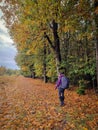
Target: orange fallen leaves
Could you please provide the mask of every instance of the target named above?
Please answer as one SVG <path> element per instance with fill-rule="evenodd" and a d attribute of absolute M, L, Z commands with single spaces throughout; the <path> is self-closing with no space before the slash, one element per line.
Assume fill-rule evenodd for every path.
<path fill-rule="evenodd" d="M 96 130 L 98 125 L 98 98 L 93 92 L 89 94 L 89 93 L 83 96 L 78 96 L 75 91 L 70 90 L 66 90 L 65 93 L 65 106 L 60 108 L 59 103 L 58 92 L 54 90 L 54 85 L 49 83 L 45 84 L 42 80 L 26 78 L 20 76 L 16 78 L 14 77 L 0 77 L 0 130 L 6 130 L 10 129 L 12 130 L 16 129 L 23 130 L 30 130 L 34 129 L 34 130 L 38 129 L 42 130 L 44 129 L 49 130 L 47 129 L 58 130 L 71 130 L 71 129 L 75 130 L 79 130 L 79 129 L 83 130 L 87 130 L 91 129 Z"/>

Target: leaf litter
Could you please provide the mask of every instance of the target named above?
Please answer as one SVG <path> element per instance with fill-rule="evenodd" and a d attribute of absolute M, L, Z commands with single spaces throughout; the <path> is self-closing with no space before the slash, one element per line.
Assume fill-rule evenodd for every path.
<path fill-rule="evenodd" d="M 65 105 L 64 107 L 60 107 L 59 103 L 58 92 L 54 90 L 54 84 L 49 83 L 45 84 L 42 80 L 37 79 L 33 79 L 27 78 L 20 76 L 17 77 L 13 76 L 8 77 L 4 76 L 5 77 L 0 77 L 0 130 L 52 130 L 97 130 L 98 128 L 98 98 L 96 94 L 92 91 L 88 91 L 87 90 L 86 95 L 80 96 L 76 94 L 75 90 L 66 90 L 65 93 Z"/>

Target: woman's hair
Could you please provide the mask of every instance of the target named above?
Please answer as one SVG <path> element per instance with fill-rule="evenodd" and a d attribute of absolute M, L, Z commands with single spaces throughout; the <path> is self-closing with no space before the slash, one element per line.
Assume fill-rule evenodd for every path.
<path fill-rule="evenodd" d="M 62 69 L 63 70 L 59 70 L 60 75 L 61 74 L 64 74 L 64 70 Z"/>

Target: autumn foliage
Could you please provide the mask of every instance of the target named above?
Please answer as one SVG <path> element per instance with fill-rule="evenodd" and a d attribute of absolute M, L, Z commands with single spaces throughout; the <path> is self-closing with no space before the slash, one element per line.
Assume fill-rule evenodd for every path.
<path fill-rule="evenodd" d="M 77 95 L 75 91 L 74 92 L 75 87 L 71 87 L 70 89 L 65 91 L 65 105 L 64 107 L 60 107 L 59 103 L 58 94 L 56 90 L 54 90 L 54 84 L 50 84 L 50 83 L 45 84 L 42 80 L 27 78 L 25 78 L 21 76 L 15 77 L 17 76 L 11 77 L 0 77 L 0 130 L 97 130 L 98 128 L 98 99 L 97 95 L 95 95 L 93 91 L 88 90 L 86 91 L 86 95 L 81 96 Z"/>
<path fill-rule="evenodd" d="M 98 12 L 98 1 L 80 0 L 81 1 L 75 0 L 19 0 L 0 0 L 1 3 L 0 8 L 3 13 L 3 18 L 5 21 L 6 25 L 18 51 L 16 58 L 16 61 L 21 70 L 21 74 L 25 76 L 29 76 L 33 73 L 37 77 L 44 77 L 48 80 L 55 81 L 58 69 L 62 67 L 66 70 L 66 73 L 71 80 L 72 83 L 79 84 L 79 80 L 86 80 L 90 82 L 91 86 L 98 86 L 94 83 L 96 79 L 98 83 L 98 69 Z"/>

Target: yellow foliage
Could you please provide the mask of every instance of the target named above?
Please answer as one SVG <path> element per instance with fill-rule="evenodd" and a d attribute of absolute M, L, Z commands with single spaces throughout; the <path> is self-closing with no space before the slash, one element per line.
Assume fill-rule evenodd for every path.
<path fill-rule="evenodd" d="M 83 130 L 88 130 L 88 128 L 84 127 L 83 126 Z"/>
<path fill-rule="evenodd" d="M 65 27 L 63 29 L 64 32 L 72 31 L 71 32 L 75 31 L 74 27 L 70 25 L 65 25 Z"/>
<path fill-rule="evenodd" d="M 24 66 L 21 67 L 22 71 L 27 71 L 28 69 L 28 67 Z"/>

